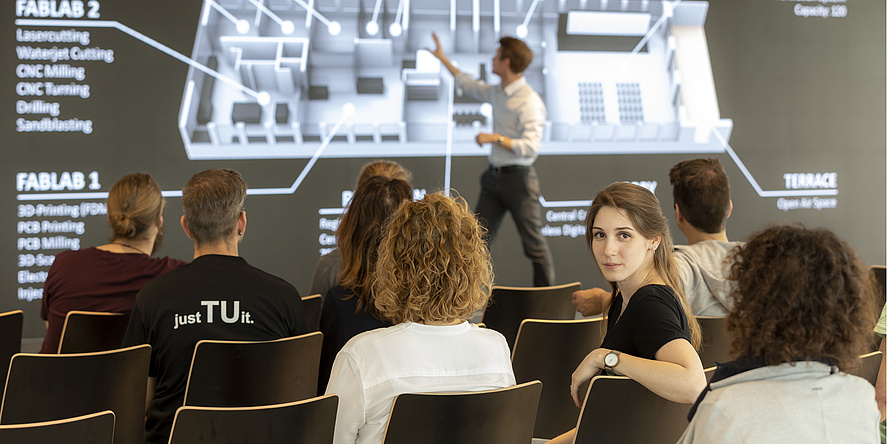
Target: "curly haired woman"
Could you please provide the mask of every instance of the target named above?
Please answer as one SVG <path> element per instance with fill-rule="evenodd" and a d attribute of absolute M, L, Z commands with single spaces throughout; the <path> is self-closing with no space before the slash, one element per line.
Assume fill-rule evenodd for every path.
<path fill-rule="evenodd" d="M 730 278 L 738 283 L 733 293 L 735 304 L 727 319 L 728 331 L 734 336 L 733 347 L 738 360 L 720 365 L 690 413 L 691 421 L 679 443 L 862 443 L 879 443 L 879 412 L 876 406 L 873 387 L 866 380 L 845 373 L 857 367 L 859 355 L 865 351 L 874 317 L 872 302 L 858 257 L 847 243 L 828 230 L 789 225 L 766 228 L 736 250 Z"/>
<path fill-rule="evenodd" d="M 414 392 L 445 392 L 495 389 L 515 385 L 508 346 L 500 333 L 469 324 L 466 319 L 486 305 L 493 277 L 489 254 L 482 237 L 482 229 L 464 201 L 437 194 L 429 194 L 420 202 L 403 201 L 388 223 L 379 250 L 372 290 L 375 306 L 383 317 L 396 325 L 366 332 L 352 338 L 336 356 L 326 393 L 337 393 L 341 398 L 336 421 L 334 443 L 381 443 L 393 400 L 398 394 Z"/>

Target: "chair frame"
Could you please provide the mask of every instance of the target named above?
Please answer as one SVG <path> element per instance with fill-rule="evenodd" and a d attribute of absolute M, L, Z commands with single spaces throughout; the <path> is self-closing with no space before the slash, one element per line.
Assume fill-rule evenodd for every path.
<path fill-rule="evenodd" d="M 68 353 L 63 353 L 63 348 L 64 348 L 66 333 L 69 327 L 69 322 L 72 316 L 72 315 L 77 316 L 82 315 L 88 317 L 92 316 L 99 317 L 120 317 L 124 316 L 128 317 L 127 313 L 101 312 L 71 310 L 66 315 L 61 334 L 59 338 L 59 344 L 57 352 L 59 354 L 70 354 Z M 74 353 L 91 353 L 86 351 L 77 351 Z M 93 350 L 96 351 L 107 351 L 104 349 L 102 350 Z M 111 349 L 120 348 L 119 346 Z"/>
<path fill-rule="evenodd" d="M 56 420 L 31 423 L 0 425 L 0 433 L 5 430 L 16 430 L 35 429 L 47 427 L 59 426 L 81 422 L 89 421 L 95 418 L 103 418 L 109 416 L 111 417 L 111 436 L 108 442 L 110 444 L 113 442 L 113 437 L 116 430 L 116 416 L 112 410 L 105 410 L 100 412 L 68 418 Z"/>
<path fill-rule="evenodd" d="M 389 420 L 386 425 L 383 437 L 383 444 L 399 444 L 403 441 L 395 440 L 401 437 L 391 437 L 390 432 L 393 417 L 394 419 L 399 398 L 404 396 L 441 397 L 476 396 L 487 394 L 500 393 L 521 390 L 536 390 L 537 405 L 533 406 L 533 411 L 530 417 L 535 419 L 537 411 L 539 395 L 541 393 L 542 385 L 541 381 L 531 381 L 525 383 L 497 389 L 478 391 L 448 392 L 410 393 L 406 393 L 396 396 L 392 403 L 392 406 L 389 412 Z M 496 428 L 498 424 L 489 424 L 484 420 L 485 427 Z M 532 437 L 533 425 L 534 424 L 530 423 L 528 438 Z M 498 435 L 505 435 L 504 431 L 498 429 L 493 431 Z M 474 441 L 468 444 L 476 444 L 482 442 L 487 443 L 488 441 L 479 439 L 478 441 Z M 505 439 L 496 442 L 501 443 L 506 442 Z M 435 443 L 443 442 L 439 440 Z"/>
<path fill-rule="evenodd" d="M 560 353 L 553 351 L 542 358 L 543 362 L 568 360 L 568 355 L 575 355 L 577 359 L 575 363 L 564 362 L 564 374 L 558 376 L 558 381 L 567 377 L 586 355 L 590 351 L 600 346 L 602 338 L 600 332 L 602 317 L 574 320 L 525 319 L 521 322 L 511 356 L 517 383 L 533 380 L 541 380 L 543 384 L 534 432 L 534 437 L 550 439 L 567 431 L 574 425 L 579 417 L 580 409 L 575 407 L 567 392 L 560 384 L 556 384 L 554 375 L 544 371 L 536 371 L 532 368 L 527 370 L 521 363 L 529 360 L 527 354 L 541 349 L 535 346 L 525 352 L 528 346 L 523 346 L 522 337 L 527 334 L 527 326 L 535 325 L 539 328 L 549 325 L 574 325 L 580 328 L 586 325 L 598 331 L 597 341 L 595 336 L 589 337 L 591 343 L 587 347 L 583 342 L 582 338 L 576 340 L 578 346 L 573 353 L 566 351 Z M 581 395 L 584 396 L 586 383 L 581 388 Z M 520 359 L 516 367 L 516 355 Z M 571 420 L 567 415 L 573 416 Z"/>
<path fill-rule="evenodd" d="M 485 323 L 489 328 L 499 331 L 496 327 L 491 325 L 490 320 L 490 314 L 499 310 L 496 305 L 503 303 L 505 299 L 497 300 L 496 298 L 499 292 L 509 292 L 522 293 L 525 295 L 536 293 L 555 292 L 565 291 L 565 311 L 570 307 L 570 316 L 566 315 L 562 318 L 547 318 L 543 317 L 538 313 L 529 313 L 527 317 L 515 320 L 516 327 L 514 332 L 510 331 L 500 331 L 505 337 L 510 348 L 514 347 L 514 345 L 521 322 L 525 319 L 531 319 L 573 320 L 575 316 L 575 311 L 570 300 L 569 295 L 574 291 L 580 290 L 582 286 L 580 282 L 573 282 L 569 283 L 544 287 L 525 287 L 493 286 L 491 290 L 490 300 L 488 305 L 485 309 L 481 322 Z"/>
<path fill-rule="evenodd" d="M 335 394 L 329 394 L 323 396 L 285 403 L 258 406 L 240 407 L 205 407 L 184 405 L 178 408 L 175 414 L 169 440 L 170 444 L 175 443 L 174 439 L 176 436 L 177 425 L 180 420 L 180 413 L 189 411 L 210 412 L 246 412 L 285 408 L 312 403 L 323 403 L 328 399 L 335 398 L 338 410 L 339 396 Z M 336 411 L 335 408 L 331 419 L 333 427 L 330 431 L 331 438 L 335 430 Z"/>
<path fill-rule="evenodd" d="M 198 355 L 199 347 L 203 344 L 242 345 L 265 344 L 289 341 L 295 341 L 314 338 L 318 342 L 317 347 L 317 355 L 315 358 L 319 363 L 321 346 L 323 335 L 319 330 L 301 335 L 265 341 L 241 341 L 219 340 L 201 340 L 195 346 L 187 378 L 185 393 L 183 400 L 183 406 L 189 406 L 188 395 L 191 389 L 192 381 L 192 376 L 194 369 L 194 365 Z M 310 398 L 317 394 L 317 369 L 316 367 L 315 381 L 305 386 L 309 388 L 310 396 L 302 399 Z M 224 408 L 219 406 L 213 406 L 210 408 Z M 277 404 L 267 404 L 271 406 Z"/>
<path fill-rule="evenodd" d="M 303 305 L 303 310 L 306 315 L 306 323 L 309 324 L 310 319 L 308 317 L 308 310 L 305 310 L 306 304 L 314 303 L 312 302 L 315 300 L 320 298 L 320 302 L 318 306 L 316 322 L 312 323 L 315 325 L 308 325 L 307 326 L 310 332 L 319 331 L 319 327 L 320 315 L 323 308 L 323 296 L 320 294 L 313 294 L 301 298 Z"/>

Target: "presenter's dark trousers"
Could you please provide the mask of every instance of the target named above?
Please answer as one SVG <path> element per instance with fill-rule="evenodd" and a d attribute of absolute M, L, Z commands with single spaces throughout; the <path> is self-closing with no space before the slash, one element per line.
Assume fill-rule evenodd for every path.
<path fill-rule="evenodd" d="M 489 234 L 488 243 L 494 241 L 506 212 L 510 212 L 515 222 L 522 242 L 525 255 L 532 260 L 533 267 L 533 286 L 549 286 L 555 284 L 554 265 L 551 252 L 545 239 L 541 233 L 543 222 L 543 208 L 540 202 L 540 190 L 538 177 L 533 166 L 516 166 L 494 167 L 490 166 L 481 177 L 481 192 L 476 209 L 480 222 L 487 228 Z"/>

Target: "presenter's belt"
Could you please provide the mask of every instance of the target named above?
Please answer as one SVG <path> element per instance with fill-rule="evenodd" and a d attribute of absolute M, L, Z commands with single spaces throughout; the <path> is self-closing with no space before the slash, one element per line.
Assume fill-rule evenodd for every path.
<path fill-rule="evenodd" d="M 521 172 L 530 170 L 533 166 L 525 165 L 513 165 L 501 166 L 497 167 L 490 164 L 489 170 L 492 174 L 497 175 L 517 172 Z"/>

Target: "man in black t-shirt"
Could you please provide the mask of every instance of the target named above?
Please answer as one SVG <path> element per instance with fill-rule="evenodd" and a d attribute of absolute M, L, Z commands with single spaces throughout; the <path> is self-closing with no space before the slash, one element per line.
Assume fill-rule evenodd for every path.
<path fill-rule="evenodd" d="M 191 177 L 183 191 L 184 215 L 180 221 L 187 236 L 194 240 L 194 259 L 191 263 L 151 281 L 138 293 L 123 346 L 147 343 L 152 346 L 148 397 L 150 402 L 146 422 L 146 442 L 161 444 L 168 441 L 176 409 L 183 404 L 187 378 L 195 344 L 202 339 L 233 340 L 270 340 L 308 333 L 298 291 L 285 281 L 251 266 L 238 255 L 238 247 L 246 229 L 246 214 L 243 208 L 247 187 L 239 173 L 232 170 L 208 170 Z"/>

